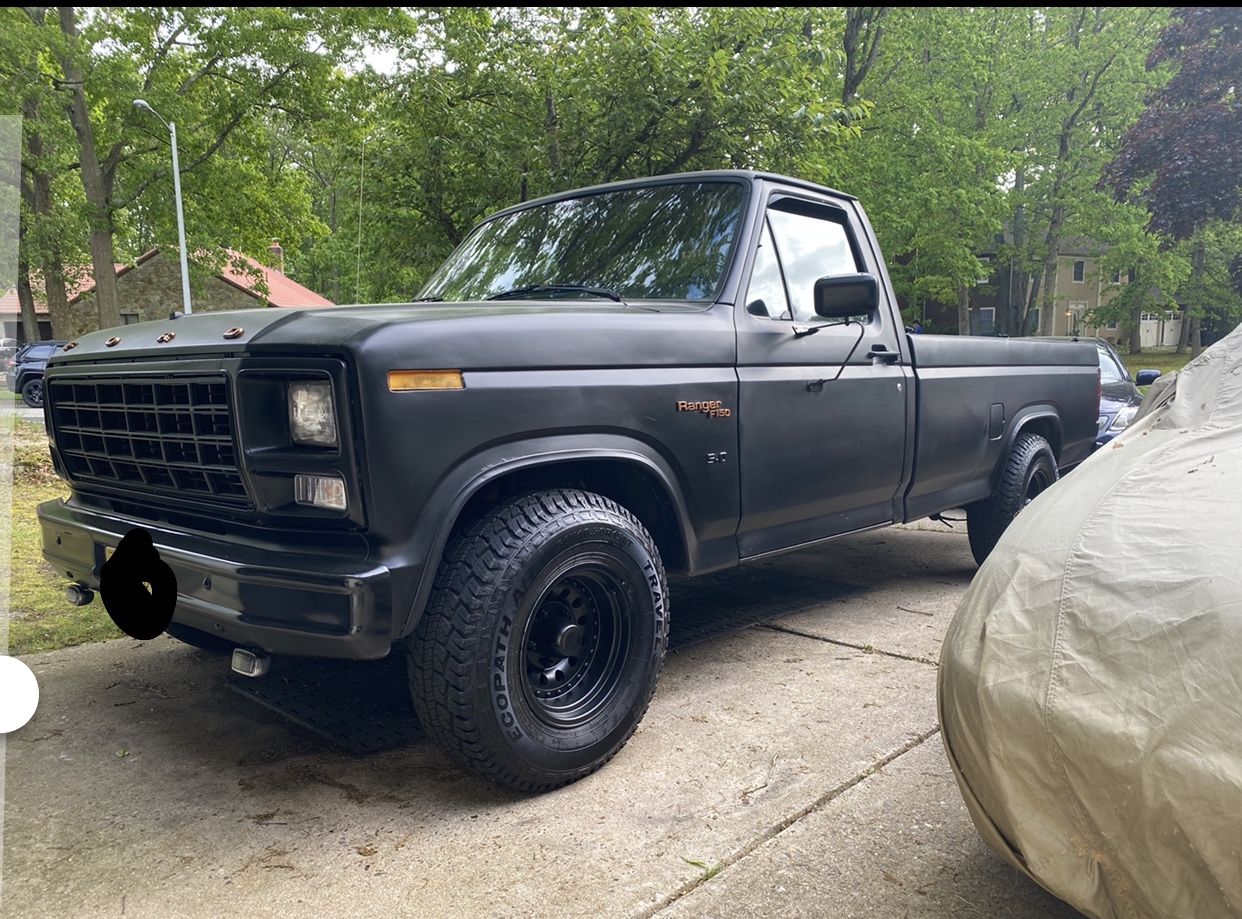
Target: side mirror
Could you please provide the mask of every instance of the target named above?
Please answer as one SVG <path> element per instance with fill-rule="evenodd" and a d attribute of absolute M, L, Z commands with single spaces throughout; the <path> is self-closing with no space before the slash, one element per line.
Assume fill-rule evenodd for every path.
<path fill-rule="evenodd" d="M 1148 386 L 1155 382 L 1161 375 L 1161 371 L 1152 369 L 1143 369 L 1137 373 L 1135 383 L 1139 386 Z"/>
<path fill-rule="evenodd" d="M 816 280 L 814 290 L 814 302 L 816 313 L 823 318 L 843 318 L 860 315 L 868 315 L 878 310 L 879 286 L 877 278 L 873 275 L 862 273 L 824 277 Z"/>

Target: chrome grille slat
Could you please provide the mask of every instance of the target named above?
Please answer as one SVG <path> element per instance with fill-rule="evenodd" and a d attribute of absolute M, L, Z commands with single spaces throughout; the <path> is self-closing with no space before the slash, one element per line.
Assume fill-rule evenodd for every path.
<path fill-rule="evenodd" d="M 170 375 L 144 380 L 114 376 L 93 376 L 89 378 L 48 379 L 45 397 L 50 405 L 58 450 L 71 481 L 98 484 L 138 492 L 163 492 L 206 503 L 248 507 L 251 503 L 238 467 L 228 383 L 223 376 Z"/>

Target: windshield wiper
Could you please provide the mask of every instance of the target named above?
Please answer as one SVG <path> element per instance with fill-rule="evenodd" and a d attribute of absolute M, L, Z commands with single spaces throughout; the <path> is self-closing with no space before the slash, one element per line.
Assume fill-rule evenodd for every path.
<path fill-rule="evenodd" d="M 531 293 L 552 292 L 579 292 L 625 304 L 621 295 L 611 289 L 581 285 L 561 284 L 537 284 L 517 287 L 486 297 L 487 301 L 519 298 Z"/>
<path fill-rule="evenodd" d="M 444 298 L 439 296 L 430 296 L 424 297 L 415 298 L 408 302 L 414 303 L 435 302 L 444 302 Z"/>

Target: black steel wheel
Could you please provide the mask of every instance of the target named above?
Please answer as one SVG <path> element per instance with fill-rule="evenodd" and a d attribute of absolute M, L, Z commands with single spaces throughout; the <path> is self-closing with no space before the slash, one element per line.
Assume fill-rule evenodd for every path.
<path fill-rule="evenodd" d="M 578 490 L 555 489 L 522 496 L 500 506 L 454 540 L 445 554 L 430 602 L 410 642 L 409 669 L 414 704 L 425 729 L 458 763 L 499 784 L 532 792 L 554 788 L 582 778 L 607 762 L 629 739 L 650 703 L 667 646 L 667 585 L 659 552 L 649 533 L 632 514 L 606 497 Z"/>
<path fill-rule="evenodd" d="M 43 404 L 43 380 L 40 378 L 31 378 L 24 383 L 21 388 L 21 393 L 24 403 L 31 408 L 40 408 Z"/>
<path fill-rule="evenodd" d="M 1005 462 L 995 490 L 989 498 L 966 506 L 969 542 L 975 562 L 981 566 L 1014 518 L 1040 494 L 1052 486 L 1059 478 L 1055 455 L 1046 438 L 1033 434 L 1023 434 L 1018 437 Z"/>

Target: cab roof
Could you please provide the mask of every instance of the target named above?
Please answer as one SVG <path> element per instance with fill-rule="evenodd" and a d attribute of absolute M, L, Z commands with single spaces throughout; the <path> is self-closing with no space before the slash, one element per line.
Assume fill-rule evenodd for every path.
<path fill-rule="evenodd" d="M 524 209 L 561 200 L 620 189 L 661 184 L 674 184 L 689 181 L 743 181 L 748 183 L 767 181 L 814 191 L 847 200 L 856 201 L 856 197 L 822 185 L 804 180 L 767 172 L 752 170 L 732 169 L 674 173 L 620 181 L 585 187 L 552 194 L 510 206 L 490 214 L 481 222 Z"/>

